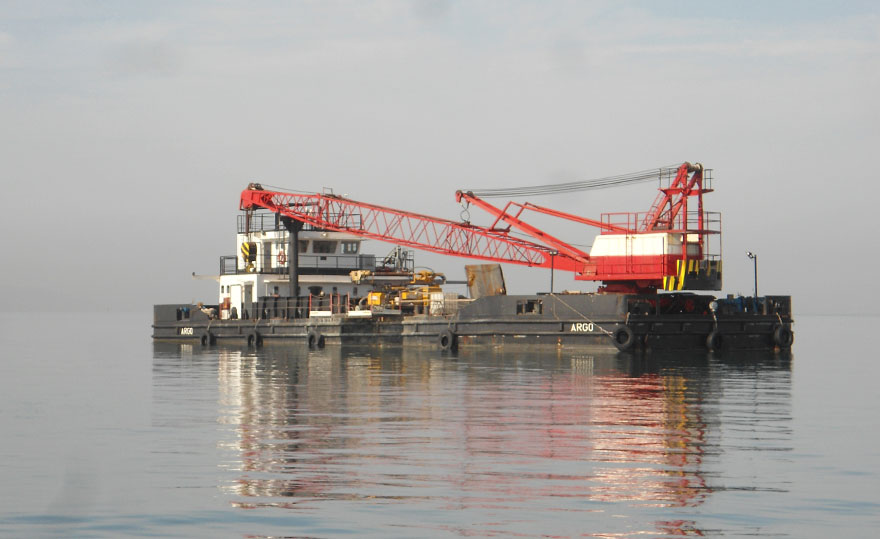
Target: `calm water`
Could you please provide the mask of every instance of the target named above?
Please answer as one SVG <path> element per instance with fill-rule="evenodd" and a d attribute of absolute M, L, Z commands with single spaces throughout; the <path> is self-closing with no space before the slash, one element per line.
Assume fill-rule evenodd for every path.
<path fill-rule="evenodd" d="M 431 351 L 349 349 L 314 351 L 269 347 L 259 351 L 152 344 L 146 316 L 45 314 L 22 316 L 0 315 L 3 357 L 0 366 L 0 535 L 12 537 L 56 536 L 305 537 L 444 537 L 448 536 L 551 537 L 870 537 L 880 526 L 880 440 L 878 428 L 880 363 L 871 342 L 880 318 L 798 317 L 793 355 L 677 356 L 642 359 L 573 353 L 485 350 L 452 356 Z"/>

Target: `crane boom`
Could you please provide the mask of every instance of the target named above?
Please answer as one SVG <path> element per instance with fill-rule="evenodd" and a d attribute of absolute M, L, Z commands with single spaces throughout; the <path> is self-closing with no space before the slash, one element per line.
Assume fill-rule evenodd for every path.
<path fill-rule="evenodd" d="M 575 271 L 580 261 L 565 255 L 554 256 L 554 249 L 512 236 L 505 231 L 488 229 L 465 222 L 457 222 L 356 201 L 332 194 L 304 194 L 268 191 L 256 184 L 252 184 L 241 193 L 240 210 L 263 208 L 318 228 L 346 233 L 437 253 L 490 261 Z"/>
<path fill-rule="evenodd" d="M 459 202 L 463 200 L 478 207 L 497 217 L 490 229 L 495 230 L 494 226 L 500 221 L 504 221 L 514 227 L 557 250 L 559 254 L 565 255 L 583 263 L 589 262 L 589 255 L 573 246 L 527 223 L 519 218 L 523 210 L 523 206 L 509 201 L 503 210 L 496 207 L 475 196 L 472 192 L 457 191 L 456 198 Z M 507 209 L 512 206 L 521 208 L 516 214 L 509 213 Z"/>

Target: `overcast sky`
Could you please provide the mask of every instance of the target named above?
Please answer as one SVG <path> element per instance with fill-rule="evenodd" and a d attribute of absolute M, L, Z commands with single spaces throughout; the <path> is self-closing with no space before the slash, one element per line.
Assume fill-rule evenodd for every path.
<path fill-rule="evenodd" d="M 251 181 L 318 192 L 325 186 L 356 199 L 457 219 L 454 190 L 549 183 L 631 172 L 688 160 L 714 169 L 716 191 L 706 197 L 707 208 L 724 212 L 725 293 L 749 293 L 753 285 L 747 249 L 759 253 L 760 293 L 793 294 L 797 312 L 876 312 L 863 293 L 876 287 L 878 181 L 868 160 L 880 147 L 880 10 L 875 2 L 499 2 L 426 0 L 413 2 L 33 2 L 0 2 L 0 157 L 3 191 L 2 310 L 149 310 L 152 304 L 216 299 L 216 286 L 191 280 L 190 273 L 217 273 L 219 255 L 232 254 L 239 192 Z M 593 218 L 605 211 L 646 211 L 655 197 L 655 186 L 542 198 L 535 202 Z M 512 293 L 548 289 L 549 271 L 504 267 Z M 465 261 L 424 255 L 416 261 L 461 279 Z M 560 236 L 589 246 L 595 230 L 560 227 Z M 556 288 L 593 289 L 556 272 Z M 389 247 L 376 243 L 370 250 L 383 254 Z"/>

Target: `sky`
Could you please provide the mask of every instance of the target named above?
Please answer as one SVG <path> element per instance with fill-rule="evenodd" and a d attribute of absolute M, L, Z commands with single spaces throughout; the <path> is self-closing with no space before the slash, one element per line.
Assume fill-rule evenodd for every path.
<path fill-rule="evenodd" d="M 234 254 L 239 192 L 251 182 L 317 192 L 326 187 L 355 199 L 451 219 L 460 217 L 454 190 L 543 184 L 603 177 L 692 160 L 713 170 L 715 192 L 705 195 L 706 209 L 723 212 L 724 293 L 750 293 L 755 283 L 747 251 L 757 252 L 760 293 L 794 295 L 795 313 L 874 313 L 871 301 L 860 297 L 875 279 L 878 182 L 867 160 L 880 145 L 880 9 L 875 2 L 701 2 L 601 1 L 517 2 L 424 0 L 369 2 L 176 2 L 0 1 L 0 157 L 4 205 L 0 218 L 7 240 L 0 277 L 1 311 L 149 311 L 152 304 L 216 300 L 216 286 L 190 275 L 217 273 L 219 256 Z M 532 202 L 592 218 L 604 212 L 648 210 L 657 191 L 651 184 L 544 198 Z M 549 271 L 504 266 L 510 292 L 526 293 L 549 289 Z M 417 254 L 417 263 L 462 279 L 464 259 Z M 589 245 L 597 231 L 548 222 L 547 229 L 576 244 Z M 555 289 L 595 289 L 556 271 Z M 391 247 L 376 243 L 368 249 L 382 255 Z M 472 221 L 487 225 L 490 218 L 471 212 Z"/>

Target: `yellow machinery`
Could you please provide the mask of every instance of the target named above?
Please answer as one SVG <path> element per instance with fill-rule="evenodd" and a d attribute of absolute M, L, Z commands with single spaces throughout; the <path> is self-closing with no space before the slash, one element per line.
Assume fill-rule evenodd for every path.
<path fill-rule="evenodd" d="M 352 271 L 350 275 L 355 284 L 367 283 L 374 285 L 374 290 L 370 291 L 366 298 L 366 304 L 372 308 L 382 308 L 399 310 L 409 312 L 426 312 L 430 306 L 432 293 L 442 292 L 441 284 L 445 282 L 445 275 L 427 270 L 405 274 L 388 275 L 376 274 L 367 270 Z"/>

